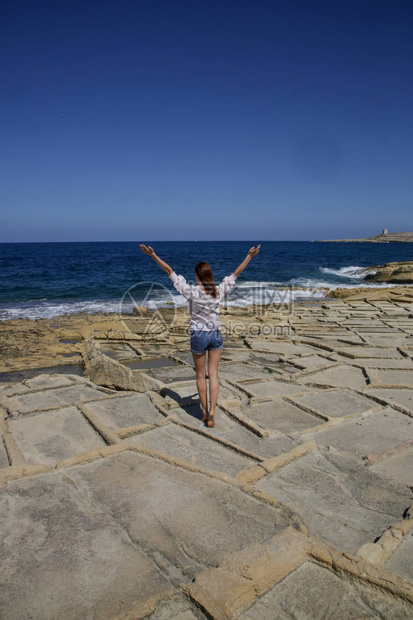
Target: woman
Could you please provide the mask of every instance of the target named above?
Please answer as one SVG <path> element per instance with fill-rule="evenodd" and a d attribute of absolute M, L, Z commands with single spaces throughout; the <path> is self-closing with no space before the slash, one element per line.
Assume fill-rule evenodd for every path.
<path fill-rule="evenodd" d="M 223 281 L 216 287 L 210 265 L 204 261 L 199 262 L 195 268 L 195 277 L 198 285 L 190 285 L 182 275 L 177 275 L 169 265 L 157 256 L 152 247 L 140 244 L 144 253 L 152 257 L 161 268 L 168 274 L 176 289 L 188 300 L 191 317 L 190 323 L 191 343 L 191 350 L 195 366 L 197 387 L 203 415 L 202 420 L 209 427 L 215 427 L 215 410 L 219 391 L 218 372 L 218 367 L 223 347 L 223 341 L 219 319 L 219 304 L 225 294 L 235 286 L 236 277 L 243 271 L 249 262 L 259 251 L 260 245 L 251 248 L 246 257 L 231 275 L 224 277 Z M 208 411 L 205 363 L 206 351 L 208 351 L 208 369 L 210 400 L 210 406 Z"/>

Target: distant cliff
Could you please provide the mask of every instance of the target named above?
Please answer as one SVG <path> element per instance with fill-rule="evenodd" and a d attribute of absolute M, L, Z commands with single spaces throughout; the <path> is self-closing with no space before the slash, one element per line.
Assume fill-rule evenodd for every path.
<path fill-rule="evenodd" d="M 320 242 L 362 242 L 385 243 L 404 242 L 408 242 L 413 243 L 413 232 L 402 232 L 398 233 L 385 233 L 379 234 L 375 236 L 367 238 L 351 239 L 339 239 L 321 240 L 317 240 Z"/>

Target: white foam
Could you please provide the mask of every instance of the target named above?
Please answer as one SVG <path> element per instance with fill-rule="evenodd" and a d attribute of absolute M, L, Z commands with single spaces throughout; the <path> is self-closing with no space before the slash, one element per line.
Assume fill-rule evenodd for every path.
<path fill-rule="evenodd" d="M 48 319 L 67 314 L 73 314 L 83 312 L 93 314 L 119 312 L 119 300 L 96 300 L 77 302 L 53 302 L 49 301 L 41 303 L 41 299 L 34 302 L 24 302 L 24 305 L 13 307 L 6 307 L 2 306 L 0 309 L 0 321 L 12 319 L 26 318 L 34 320 L 44 318 Z"/>
<path fill-rule="evenodd" d="M 374 273 L 376 272 L 365 267 L 353 266 L 347 266 L 339 269 L 327 268 L 321 267 L 319 268 L 322 273 L 328 274 L 340 277 L 360 279 L 364 277 L 368 273 Z"/>
<path fill-rule="evenodd" d="M 236 285 L 223 301 L 221 306 L 244 307 L 251 305 L 291 303 L 297 301 L 309 299 L 323 299 L 329 291 L 339 288 L 390 288 L 398 286 L 398 284 L 377 283 L 334 283 L 308 278 L 294 278 L 289 283 L 271 282 L 244 282 Z M 121 299 L 113 300 L 96 300 L 73 302 L 55 302 L 44 300 L 28 301 L 18 305 L 7 307 L 3 303 L 0 309 L 0 322 L 11 319 L 26 318 L 31 319 L 52 318 L 63 315 L 84 312 L 89 314 L 104 313 L 132 313 L 134 305 L 132 301 L 128 304 L 121 303 Z M 161 291 L 158 296 L 142 304 L 151 309 L 172 307 L 171 300 L 176 307 L 188 306 L 188 302 L 183 296 L 172 291 L 166 292 Z M 292 287 L 301 287 L 294 291 Z"/>

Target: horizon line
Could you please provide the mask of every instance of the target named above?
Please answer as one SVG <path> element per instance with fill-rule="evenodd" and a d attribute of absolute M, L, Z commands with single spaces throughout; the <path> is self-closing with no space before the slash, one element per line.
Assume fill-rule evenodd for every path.
<path fill-rule="evenodd" d="M 119 240 L 115 241 L 107 240 L 102 240 L 96 241 L 0 241 L 0 245 L 5 244 L 44 243 L 142 243 L 142 241 L 136 240 Z M 241 240 L 212 240 L 214 239 L 206 240 L 183 239 L 181 240 L 154 240 L 149 242 L 158 243 L 208 243 L 212 242 L 217 243 L 225 243 L 240 242 L 238 243 L 249 242 L 256 243 L 257 241 L 249 239 Z M 299 239 L 289 239 L 285 240 L 275 239 L 265 239 L 259 241 L 259 243 L 266 242 L 318 242 L 323 240 Z"/>

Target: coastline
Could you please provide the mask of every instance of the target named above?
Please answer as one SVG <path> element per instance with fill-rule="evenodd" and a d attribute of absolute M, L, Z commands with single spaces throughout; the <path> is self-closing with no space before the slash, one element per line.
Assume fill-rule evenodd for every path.
<path fill-rule="evenodd" d="M 292 303 L 296 304 L 325 299 L 332 297 L 347 297 L 364 291 L 368 294 L 375 293 L 379 290 L 387 290 L 413 287 L 413 284 L 381 281 L 377 282 L 365 282 L 355 274 L 353 283 L 337 282 L 333 283 L 321 282 L 316 285 L 295 285 L 291 284 L 283 285 L 269 282 L 266 290 L 266 282 L 248 283 L 249 291 L 249 298 L 226 299 L 226 307 L 240 308 L 246 310 L 252 305 L 270 303 Z M 105 300 L 90 300 L 71 302 L 62 302 L 44 299 L 12 304 L 8 307 L 0 308 L 0 325 L 7 322 L 17 320 L 29 320 L 33 322 L 41 320 L 48 320 L 52 321 L 60 317 L 83 316 L 118 315 L 121 311 L 122 303 L 119 299 Z M 152 311 L 168 306 L 174 303 L 176 307 L 185 308 L 187 303 L 180 295 L 176 295 L 171 303 L 170 295 L 165 299 L 150 299 L 150 303 L 144 304 Z M 347 279 L 346 272 L 350 269 L 360 272 L 368 268 L 350 268 L 345 267 L 341 275 L 338 270 L 325 269 L 325 273 L 335 272 Z M 131 303 L 126 312 L 131 312 L 133 307 Z M 255 302 L 256 297 L 259 301 Z"/>
<path fill-rule="evenodd" d="M 72 367 L 78 373 L 84 362 L 84 353 L 83 344 L 92 333 L 123 333 L 128 322 L 144 321 L 157 313 L 145 308 L 145 318 L 134 315 L 120 315 L 116 312 L 82 313 L 64 314 L 51 318 L 32 319 L 28 318 L 7 319 L 2 322 L 3 328 L 0 333 L 0 374 L 45 369 L 56 372 L 69 372 Z M 413 286 L 397 286 L 375 287 L 369 286 L 354 288 L 338 288 L 321 297 L 281 304 L 275 304 L 222 307 L 220 315 L 223 327 L 235 319 L 248 325 L 254 317 L 259 321 L 263 322 L 265 315 L 267 321 L 275 327 L 288 327 L 294 323 L 294 317 L 306 308 L 339 302 L 344 299 L 348 301 L 388 301 L 402 303 L 413 303 Z M 182 331 L 189 318 L 188 306 L 161 308 L 163 316 L 174 314 L 178 328 Z M 4 377 L 0 376 L 0 385 L 5 383 Z"/>

